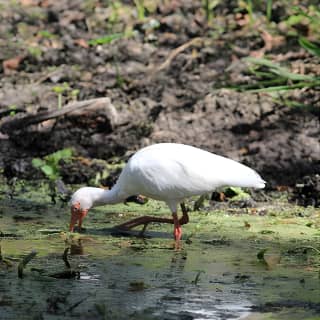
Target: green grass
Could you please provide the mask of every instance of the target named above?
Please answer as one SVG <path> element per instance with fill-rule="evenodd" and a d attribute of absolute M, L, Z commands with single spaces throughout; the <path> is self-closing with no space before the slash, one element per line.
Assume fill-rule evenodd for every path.
<path fill-rule="evenodd" d="M 295 89 L 304 88 L 308 88 L 320 86 L 320 77 L 319 77 L 291 72 L 288 68 L 282 66 L 267 59 L 263 58 L 257 58 L 249 57 L 244 59 L 249 65 L 248 70 L 251 75 L 255 77 L 256 81 L 251 84 L 234 86 L 233 88 L 241 91 L 256 92 L 274 92 L 287 91 Z"/>
<path fill-rule="evenodd" d="M 303 37 L 300 37 L 299 39 L 299 43 L 301 47 L 302 47 L 310 53 L 315 56 L 320 57 L 320 45 L 314 44 L 316 43 L 310 42 L 307 38 Z"/>

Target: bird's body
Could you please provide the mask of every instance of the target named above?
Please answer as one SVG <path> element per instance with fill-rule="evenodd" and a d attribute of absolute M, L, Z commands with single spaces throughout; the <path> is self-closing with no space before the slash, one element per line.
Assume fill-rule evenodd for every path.
<path fill-rule="evenodd" d="M 178 204 L 183 202 L 185 198 L 196 195 L 202 195 L 210 192 L 219 187 L 228 186 L 264 188 L 265 182 L 254 170 L 233 160 L 187 145 L 171 143 L 160 143 L 143 148 L 133 155 L 122 171 L 116 183 L 111 190 L 105 190 L 98 188 L 84 187 L 75 192 L 71 200 L 72 205 L 79 203 L 82 209 L 88 210 L 93 206 L 122 202 L 130 196 L 140 194 L 158 200 L 166 202 L 173 214 L 176 214 Z"/>

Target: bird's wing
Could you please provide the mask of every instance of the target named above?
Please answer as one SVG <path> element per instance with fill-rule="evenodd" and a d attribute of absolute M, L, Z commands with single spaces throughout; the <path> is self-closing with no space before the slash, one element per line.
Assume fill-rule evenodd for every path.
<path fill-rule="evenodd" d="M 137 193 L 141 193 L 161 200 L 172 199 L 182 199 L 189 196 L 203 194 L 212 191 L 216 188 L 221 186 L 262 187 L 264 183 L 260 176 L 253 170 L 235 161 L 208 152 L 200 149 L 189 146 L 177 144 L 161 144 L 143 149 L 134 155 L 129 162 L 124 171 L 124 175 L 126 176 L 127 186 L 133 188 Z"/>

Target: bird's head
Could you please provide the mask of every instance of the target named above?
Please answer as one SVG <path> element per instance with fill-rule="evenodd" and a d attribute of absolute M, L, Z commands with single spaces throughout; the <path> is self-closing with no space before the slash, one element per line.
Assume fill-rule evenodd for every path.
<path fill-rule="evenodd" d="M 91 188 L 86 187 L 78 189 L 74 194 L 73 194 L 70 202 L 71 206 L 71 217 L 69 230 L 73 233 L 75 225 L 78 223 L 78 227 L 80 231 L 81 229 L 82 223 L 84 218 L 85 218 L 88 213 L 89 209 L 93 206 L 93 193 L 91 189 Z"/>
<path fill-rule="evenodd" d="M 71 218 L 70 225 L 69 229 L 71 233 L 72 231 L 73 233 L 75 225 L 78 223 L 78 227 L 80 231 L 81 229 L 82 223 L 89 210 L 90 209 L 83 209 L 81 206 L 80 202 L 77 202 L 71 205 Z"/>

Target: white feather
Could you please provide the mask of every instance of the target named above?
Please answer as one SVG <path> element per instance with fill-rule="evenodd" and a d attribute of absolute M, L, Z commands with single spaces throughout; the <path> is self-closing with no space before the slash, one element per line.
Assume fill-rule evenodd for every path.
<path fill-rule="evenodd" d="M 72 203 L 78 201 L 88 209 L 92 206 L 120 202 L 132 195 L 140 194 L 158 200 L 165 201 L 174 213 L 178 204 L 186 198 L 195 195 L 201 195 L 212 191 L 219 187 L 228 186 L 264 188 L 265 182 L 255 171 L 248 167 L 230 159 L 187 145 L 171 143 L 162 143 L 149 146 L 140 150 L 132 157 L 124 168 L 115 186 L 109 191 L 97 188 L 92 188 L 88 187 L 79 189 L 72 197 Z"/>

